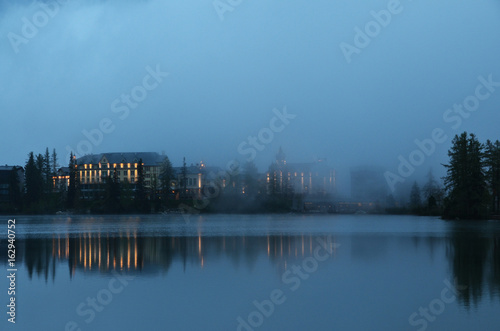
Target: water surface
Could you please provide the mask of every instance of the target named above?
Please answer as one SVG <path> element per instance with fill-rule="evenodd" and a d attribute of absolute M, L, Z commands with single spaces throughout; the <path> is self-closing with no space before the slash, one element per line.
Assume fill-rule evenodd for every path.
<path fill-rule="evenodd" d="M 80 216 L 16 217 L 17 276 L 16 281 L 16 330 L 222 330 L 499 330 L 500 323 L 500 222 L 447 222 L 431 217 L 352 215 L 216 215 L 183 217 L 179 215 L 154 215 L 150 216 Z M 2 329 L 13 329 L 3 312 Z M 3 302 L 8 302 L 7 290 L 9 283 L 4 280 Z M 7 274 L 7 254 L 1 254 L 1 261 Z M 7 240 L 0 241 L 1 251 L 7 252 Z"/>

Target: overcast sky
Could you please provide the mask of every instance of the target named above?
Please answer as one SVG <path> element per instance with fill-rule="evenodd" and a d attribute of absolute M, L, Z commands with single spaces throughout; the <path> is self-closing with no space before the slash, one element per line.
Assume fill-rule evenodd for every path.
<path fill-rule="evenodd" d="M 399 156 L 406 158 L 418 148 L 414 141 L 432 138 L 433 129 L 441 129 L 446 136 L 405 181 L 412 180 L 432 167 L 437 175 L 445 174 L 439 163 L 446 163 L 452 136 L 463 131 L 475 132 L 481 141 L 500 138 L 500 86 L 479 87 L 480 104 L 473 104 L 480 76 L 500 83 L 500 1 L 411 0 L 392 1 L 302 0 L 278 1 L 263 0 L 107 1 L 49 1 L 45 9 L 38 2 L 3 0 L 0 5 L 0 164 L 25 164 L 28 152 L 42 153 L 46 147 L 57 149 L 62 163 L 67 163 L 68 148 L 95 153 L 109 152 L 164 151 L 178 167 L 184 155 L 189 164 L 204 160 L 207 164 L 223 166 L 234 158 L 245 159 L 255 149 L 255 162 L 262 172 L 271 163 L 278 148 L 282 146 L 290 162 L 306 162 L 325 157 L 336 170 L 340 187 L 347 186 L 350 166 L 372 163 L 398 175 Z M 468 97 L 475 111 L 445 112 Z M 265 139 L 262 150 L 251 147 L 248 136 L 259 136 Z M 272 120 L 280 113 L 286 108 L 288 119 Z M 93 133 L 94 141 L 84 135 L 83 130 Z M 377 22 L 372 12 L 380 12 Z"/>

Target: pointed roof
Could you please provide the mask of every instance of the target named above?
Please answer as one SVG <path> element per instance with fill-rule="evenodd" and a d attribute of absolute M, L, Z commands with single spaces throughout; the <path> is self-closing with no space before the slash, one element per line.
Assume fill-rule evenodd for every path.
<path fill-rule="evenodd" d="M 282 149 L 281 145 L 279 149 L 279 150 L 276 155 L 276 161 L 278 164 L 282 164 L 282 165 L 286 164 L 286 156 Z"/>

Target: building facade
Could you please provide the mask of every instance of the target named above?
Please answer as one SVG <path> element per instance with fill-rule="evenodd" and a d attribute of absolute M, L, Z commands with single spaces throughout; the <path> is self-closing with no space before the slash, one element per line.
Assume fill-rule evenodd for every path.
<path fill-rule="evenodd" d="M 162 163 L 166 157 L 154 152 L 138 152 L 136 153 L 105 153 L 93 155 L 88 155 L 81 157 L 76 160 L 77 176 L 79 180 L 81 198 L 88 199 L 95 197 L 104 191 L 104 185 L 108 177 L 113 177 L 116 169 L 117 180 L 121 183 L 128 183 L 133 187 L 136 183 L 138 179 L 138 171 L 139 161 L 142 160 L 144 179 L 144 186 L 149 189 L 154 185 L 154 180 L 158 181 L 159 176 Z"/>
<path fill-rule="evenodd" d="M 335 194 L 336 188 L 335 170 L 327 165 L 326 159 L 320 159 L 315 162 L 305 163 L 287 163 L 285 155 L 280 147 L 280 149 L 276 156 L 276 161 L 270 166 L 267 174 L 268 194 L 295 194 L 323 196 Z"/>
<path fill-rule="evenodd" d="M 220 188 L 225 188 L 226 184 L 224 177 L 224 172 L 221 168 L 212 166 L 207 166 L 202 162 L 198 164 L 191 164 L 190 166 L 186 166 L 186 178 L 184 178 L 183 167 L 174 167 L 174 179 L 171 184 L 171 188 L 176 194 L 176 198 L 179 199 L 184 197 L 201 198 L 204 196 L 210 195 L 210 192 L 203 190 L 208 190 L 209 187 L 213 187 L 216 185 Z"/>

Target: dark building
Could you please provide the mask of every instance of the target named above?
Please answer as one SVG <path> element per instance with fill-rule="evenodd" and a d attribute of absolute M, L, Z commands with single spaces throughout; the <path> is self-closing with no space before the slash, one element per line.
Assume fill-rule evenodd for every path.
<path fill-rule="evenodd" d="M 7 204 L 15 201 L 11 201 L 17 197 L 21 196 L 24 191 L 24 168 L 20 166 L 6 166 L 0 166 L 0 203 Z"/>

